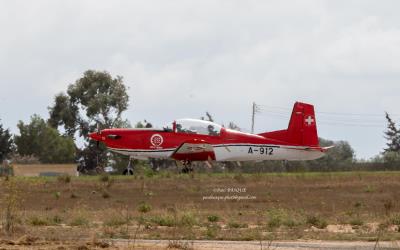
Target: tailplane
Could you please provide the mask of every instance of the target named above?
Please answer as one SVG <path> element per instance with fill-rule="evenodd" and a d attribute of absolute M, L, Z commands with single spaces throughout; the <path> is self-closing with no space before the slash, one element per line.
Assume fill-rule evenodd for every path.
<path fill-rule="evenodd" d="M 317 131 L 316 121 L 314 109 L 314 105 L 298 102 L 297 101 L 294 105 L 289 124 L 287 129 L 259 134 L 264 137 L 276 140 L 283 141 L 295 145 L 302 146 L 315 147 L 319 147 L 319 143 Z"/>

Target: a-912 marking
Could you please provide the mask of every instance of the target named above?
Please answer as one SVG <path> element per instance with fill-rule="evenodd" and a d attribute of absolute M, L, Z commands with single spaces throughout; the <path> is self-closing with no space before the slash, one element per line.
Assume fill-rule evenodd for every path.
<path fill-rule="evenodd" d="M 258 153 L 262 155 L 273 155 L 274 149 L 273 147 L 255 147 L 253 150 L 253 147 L 249 147 L 248 154 Z"/>

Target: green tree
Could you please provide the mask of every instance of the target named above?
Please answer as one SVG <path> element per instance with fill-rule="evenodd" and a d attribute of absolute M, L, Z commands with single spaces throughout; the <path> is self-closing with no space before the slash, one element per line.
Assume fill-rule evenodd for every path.
<path fill-rule="evenodd" d="M 323 157 L 315 160 L 309 161 L 295 161 L 287 162 L 284 166 L 285 170 L 292 171 L 328 171 L 351 170 L 354 164 L 355 160 L 355 154 L 353 149 L 350 144 L 346 141 L 333 141 L 321 138 L 319 138 L 319 142 L 322 147 L 331 146 L 333 145 L 334 147 L 329 149 Z"/>
<path fill-rule="evenodd" d="M 18 153 L 23 156 L 29 155 L 33 155 L 39 158 L 42 163 L 70 163 L 74 161 L 75 151 L 75 145 L 73 139 L 69 137 L 60 135 L 58 131 L 47 124 L 44 119 L 43 119 L 37 115 L 32 115 L 30 124 L 25 124 L 20 120 L 17 126 L 21 135 L 16 135 L 14 138 Z"/>
<path fill-rule="evenodd" d="M 9 130 L 10 129 L 4 129 L 2 124 L 0 124 L 0 163 L 5 159 L 6 159 L 8 155 L 12 152 L 13 143 L 12 136 Z"/>
<path fill-rule="evenodd" d="M 354 150 L 351 146 L 347 141 L 331 141 L 323 138 L 319 138 L 319 142 L 322 147 L 334 145 L 334 147 L 328 150 L 325 156 L 312 162 L 313 166 L 315 164 L 319 166 L 320 170 L 333 170 L 340 167 L 346 167 L 350 168 L 352 163 L 355 159 L 355 155 Z"/>
<path fill-rule="evenodd" d="M 387 112 L 386 111 L 385 116 L 386 118 L 388 123 L 387 127 L 387 131 L 384 132 L 385 136 L 384 136 L 387 141 L 387 148 L 384 149 L 384 153 L 391 152 L 399 152 L 400 150 L 400 130 L 398 129 L 397 128 L 395 123 L 391 118 Z"/>
<path fill-rule="evenodd" d="M 146 120 L 142 121 L 144 122 L 141 121 L 137 122 L 135 126 L 135 128 L 152 128 L 153 126 L 151 123 Z"/>
<path fill-rule="evenodd" d="M 85 160 L 85 168 L 92 169 L 99 165 L 103 165 L 107 162 L 106 148 L 101 144 L 99 144 L 89 139 L 88 134 L 98 129 L 109 128 L 129 124 L 129 122 L 121 118 L 121 113 L 128 108 L 129 97 L 127 93 L 127 88 L 123 83 L 123 79 L 120 75 L 114 78 L 106 71 L 101 71 L 87 70 L 74 84 L 70 84 L 66 93 L 61 93 L 55 96 L 54 103 L 49 109 L 50 116 L 49 123 L 52 127 L 57 128 L 62 125 L 66 134 L 73 137 L 78 133 L 84 138 L 86 142 L 84 148 L 78 151 L 78 157 Z"/>
<path fill-rule="evenodd" d="M 321 138 L 319 138 L 320 145 L 323 147 L 330 146 L 335 146 L 327 151 L 327 156 L 331 158 L 332 160 L 337 161 L 343 162 L 344 161 L 353 161 L 355 156 L 354 150 L 351 146 L 347 141 L 333 141 Z"/>
<path fill-rule="evenodd" d="M 49 108 L 50 115 L 49 122 L 53 128 L 57 128 L 64 125 L 65 130 L 68 135 L 73 136 L 77 132 L 87 140 L 90 131 L 94 131 L 99 124 L 101 128 L 109 128 L 114 126 L 121 121 L 121 113 L 126 110 L 128 106 L 129 97 L 121 75 L 114 78 L 106 71 L 99 71 L 89 70 L 84 73 L 83 77 L 79 79 L 73 84 L 69 85 L 67 92 L 56 95 L 54 105 Z"/>

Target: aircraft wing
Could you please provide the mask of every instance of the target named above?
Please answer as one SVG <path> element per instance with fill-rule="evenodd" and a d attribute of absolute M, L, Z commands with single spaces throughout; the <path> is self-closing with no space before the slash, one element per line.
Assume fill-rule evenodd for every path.
<path fill-rule="evenodd" d="M 181 146 L 177 148 L 173 154 L 172 153 L 172 158 L 173 158 L 177 160 L 200 161 L 204 161 L 213 160 L 215 159 L 215 154 L 212 145 L 208 143 L 203 140 L 193 140 L 181 144 Z"/>

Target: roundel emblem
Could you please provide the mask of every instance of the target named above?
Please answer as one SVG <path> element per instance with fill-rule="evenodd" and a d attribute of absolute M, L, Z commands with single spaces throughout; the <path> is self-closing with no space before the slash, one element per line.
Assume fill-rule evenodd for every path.
<path fill-rule="evenodd" d="M 151 136 L 150 141 L 152 145 L 156 147 L 160 146 L 163 142 L 163 138 L 162 136 L 158 134 L 155 134 Z"/>

